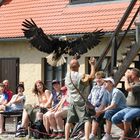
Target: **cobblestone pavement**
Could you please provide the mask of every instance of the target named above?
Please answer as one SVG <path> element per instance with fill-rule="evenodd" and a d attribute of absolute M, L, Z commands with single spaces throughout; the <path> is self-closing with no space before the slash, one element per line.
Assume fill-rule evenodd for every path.
<path fill-rule="evenodd" d="M 6 121 L 6 126 L 5 127 L 7 132 L 9 132 L 9 133 L 5 133 L 1 135 L 0 136 L 0 140 L 34 140 L 33 138 L 31 139 L 32 138 L 28 139 L 30 138 L 28 136 L 24 138 L 15 138 L 15 135 L 10 133 L 11 132 L 14 132 L 15 131 L 16 121 L 12 118 L 8 118 Z M 117 127 L 113 126 L 112 131 L 113 140 L 118 140 L 120 135 L 120 131 Z M 38 139 L 41 140 L 45 140 L 43 139 Z M 52 139 L 50 140 L 54 140 L 56 139 Z"/>

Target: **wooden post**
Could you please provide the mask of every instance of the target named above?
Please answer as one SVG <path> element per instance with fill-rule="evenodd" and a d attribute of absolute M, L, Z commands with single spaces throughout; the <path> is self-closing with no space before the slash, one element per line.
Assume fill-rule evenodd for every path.
<path fill-rule="evenodd" d="M 139 23 L 136 30 L 136 40 L 138 43 L 139 45 L 140 43 L 140 21 Z"/>

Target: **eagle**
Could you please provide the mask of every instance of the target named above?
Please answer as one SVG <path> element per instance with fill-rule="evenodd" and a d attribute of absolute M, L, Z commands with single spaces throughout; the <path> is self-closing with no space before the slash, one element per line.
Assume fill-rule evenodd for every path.
<path fill-rule="evenodd" d="M 52 66 L 59 66 L 65 63 L 66 61 L 64 57 L 64 54 L 67 54 L 74 57 L 74 58 L 79 59 L 82 54 L 86 53 L 91 49 L 98 45 L 101 41 L 102 36 L 103 38 L 104 32 L 103 33 L 102 29 L 98 30 L 97 29 L 93 32 L 89 33 L 81 34 L 80 33 L 78 37 L 74 37 L 70 39 L 69 39 L 65 36 L 57 37 L 45 34 L 42 28 L 38 27 L 36 23 L 31 19 L 29 20 L 25 19 L 22 23 L 23 28 L 22 29 L 23 32 L 25 37 L 28 39 L 32 46 L 39 50 L 48 54 L 50 54 L 45 58 L 47 58 L 47 62 Z"/>

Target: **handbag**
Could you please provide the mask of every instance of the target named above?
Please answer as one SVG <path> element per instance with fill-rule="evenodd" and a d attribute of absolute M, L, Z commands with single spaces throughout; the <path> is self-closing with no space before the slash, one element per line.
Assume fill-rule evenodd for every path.
<path fill-rule="evenodd" d="M 85 104 L 86 113 L 91 116 L 94 116 L 96 114 L 95 110 L 95 106 L 91 104 L 88 100 L 86 100 L 80 91 L 73 82 L 71 76 L 71 75 L 70 73 L 70 78 L 71 82 L 75 88 L 82 98 L 84 100 Z"/>
<path fill-rule="evenodd" d="M 87 114 L 91 116 L 94 116 L 96 114 L 95 110 L 95 106 L 90 103 L 89 101 L 86 101 L 85 105 Z"/>
<path fill-rule="evenodd" d="M 41 113 L 45 114 L 48 110 L 49 109 L 45 108 L 41 107 L 40 110 Z"/>

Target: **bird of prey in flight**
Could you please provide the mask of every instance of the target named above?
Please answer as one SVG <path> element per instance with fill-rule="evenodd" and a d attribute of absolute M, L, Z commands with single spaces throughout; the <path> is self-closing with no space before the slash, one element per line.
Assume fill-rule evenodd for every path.
<path fill-rule="evenodd" d="M 45 34 L 42 28 L 38 27 L 36 23 L 32 20 L 34 19 L 28 20 L 26 18 L 24 22 L 23 20 L 22 26 L 25 28 L 22 28 L 24 35 L 29 41 L 32 45 L 34 47 L 40 51 L 44 52 L 48 54 L 50 54 L 46 57 L 48 63 L 53 66 L 58 66 L 64 64 L 66 61 L 64 57 L 64 54 L 67 54 L 76 58 L 80 58 L 81 55 L 88 52 L 88 50 L 90 50 L 96 46 L 100 43 L 102 36 L 103 38 L 104 32 L 101 30 L 95 30 L 95 31 L 90 33 L 86 33 L 72 39 L 69 39 L 61 37 L 60 38 Z"/>

